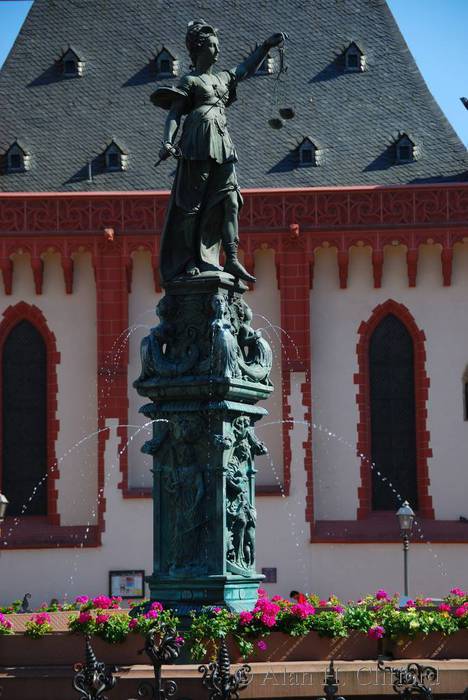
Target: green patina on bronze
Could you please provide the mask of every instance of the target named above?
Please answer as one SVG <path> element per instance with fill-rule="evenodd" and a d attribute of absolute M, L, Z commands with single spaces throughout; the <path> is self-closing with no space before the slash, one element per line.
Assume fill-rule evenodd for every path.
<path fill-rule="evenodd" d="M 186 43 L 196 70 L 182 79 L 177 89 L 161 88 L 152 97 L 154 103 L 169 110 L 161 159 L 175 154 L 179 161 L 161 243 L 161 270 L 166 293 L 157 306 L 158 324 L 142 342 L 142 372 L 134 384 L 139 394 L 151 400 L 140 411 L 153 422 L 153 437 L 142 448 L 153 457 L 154 541 L 154 568 L 149 580 L 151 596 L 183 614 L 206 605 L 225 605 L 236 611 L 254 607 L 261 577 L 255 570 L 255 457 L 268 451 L 254 432 L 254 423 L 267 412 L 255 403 L 268 397 L 273 389 L 269 378 L 273 357 L 268 343 L 251 327 L 252 311 L 242 297 L 247 288 L 240 279 L 252 279 L 237 259 L 239 207 L 241 203 L 234 167 L 237 158 L 225 124 L 225 108 L 234 100 L 237 82 L 254 74 L 271 47 L 282 43 L 285 35 L 275 34 L 232 71 L 212 72 L 219 51 L 216 32 L 201 20 L 189 24 Z M 182 115 L 186 115 L 182 137 L 176 146 L 174 142 Z M 221 244 L 227 257 L 223 271 L 218 263 Z"/>

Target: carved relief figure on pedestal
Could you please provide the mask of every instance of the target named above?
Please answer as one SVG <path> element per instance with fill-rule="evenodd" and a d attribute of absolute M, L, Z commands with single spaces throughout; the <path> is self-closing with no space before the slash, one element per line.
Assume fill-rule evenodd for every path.
<path fill-rule="evenodd" d="M 210 368 L 213 375 L 229 378 L 236 378 L 242 376 L 238 366 L 239 352 L 239 347 L 236 338 L 233 334 L 233 328 L 229 317 L 226 297 L 222 294 L 217 294 L 213 296 L 211 303 L 214 313 L 214 318 L 211 324 L 211 349 Z"/>
<path fill-rule="evenodd" d="M 241 353 L 239 364 L 245 378 L 257 382 L 264 382 L 270 384 L 269 376 L 272 366 L 272 352 L 268 343 L 262 337 L 260 331 L 256 331 L 251 327 L 251 323 L 253 315 L 250 308 L 243 299 L 240 299 L 236 305 L 240 324 L 237 338 Z"/>

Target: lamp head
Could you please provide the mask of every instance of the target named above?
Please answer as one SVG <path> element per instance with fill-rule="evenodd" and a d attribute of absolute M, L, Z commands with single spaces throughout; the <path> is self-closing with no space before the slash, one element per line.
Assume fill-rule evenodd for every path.
<path fill-rule="evenodd" d="M 409 534 L 412 529 L 415 516 L 414 512 L 407 501 L 404 502 L 397 512 L 396 514 L 399 521 L 400 530 L 404 534 Z"/>

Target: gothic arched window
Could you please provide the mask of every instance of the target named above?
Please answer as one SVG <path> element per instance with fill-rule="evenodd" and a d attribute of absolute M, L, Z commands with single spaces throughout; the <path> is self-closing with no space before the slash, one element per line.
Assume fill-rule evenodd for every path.
<path fill-rule="evenodd" d="M 2 426 L 2 491 L 9 499 L 8 516 L 28 515 L 47 515 L 47 348 L 44 338 L 34 325 L 27 320 L 20 320 L 9 332 L 3 343 L 2 356 Z"/>
<path fill-rule="evenodd" d="M 408 500 L 415 511 L 418 507 L 416 421 L 414 359 L 413 340 L 405 325 L 393 314 L 389 313 L 380 322 L 371 335 L 369 345 L 370 415 L 371 431 L 371 456 L 374 467 L 372 478 L 372 510 L 396 510 L 402 503 L 393 490 L 404 500 Z"/>

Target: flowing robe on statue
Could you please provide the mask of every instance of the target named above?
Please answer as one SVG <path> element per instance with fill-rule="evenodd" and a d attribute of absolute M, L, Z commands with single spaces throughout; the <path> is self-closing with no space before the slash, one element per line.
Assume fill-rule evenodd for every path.
<path fill-rule="evenodd" d="M 242 202 L 235 170 L 237 154 L 227 129 L 225 110 L 236 98 L 237 79 L 234 71 L 223 71 L 216 74 L 198 76 L 190 74 L 183 77 L 176 89 L 185 96 L 187 115 L 184 122 L 182 136 L 178 145 L 181 153 L 178 163 L 162 235 L 160 257 L 163 282 L 183 274 L 188 264 L 196 265 L 201 270 L 219 270 L 218 260 L 223 227 L 224 211 L 223 199 L 231 192 L 236 192 L 240 208 Z"/>

